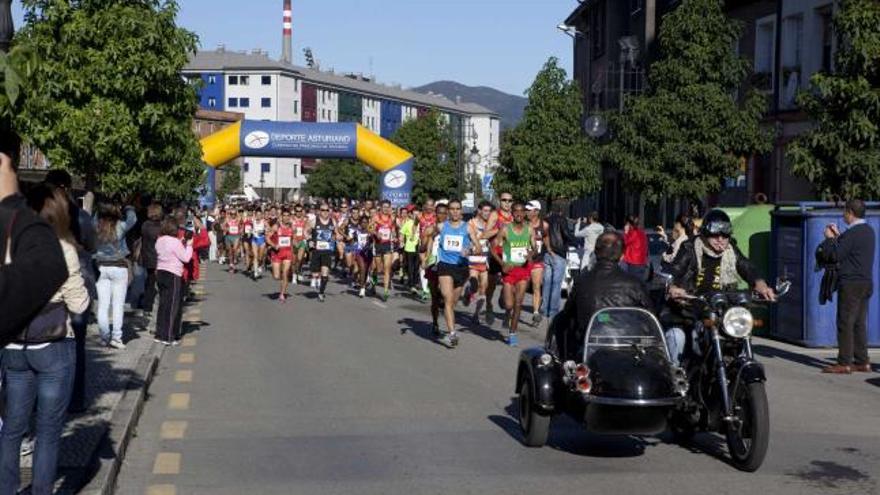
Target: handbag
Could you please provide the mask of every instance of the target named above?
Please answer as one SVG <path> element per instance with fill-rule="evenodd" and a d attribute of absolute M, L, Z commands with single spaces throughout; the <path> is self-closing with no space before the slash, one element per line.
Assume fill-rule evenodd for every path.
<path fill-rule="evenodd" d="M 49 302 L 12 341 L 21 344 L 40 344 L 52 342 L 66 338 L 68 331 L 68 312 L 66 306 L 63 302 Z M 12 263 L 11 252 L 13 227 L 17 216 L 17 211 L 13 211 L 6 233 L 6 245 L 3 265 L 8 265 Z"/>

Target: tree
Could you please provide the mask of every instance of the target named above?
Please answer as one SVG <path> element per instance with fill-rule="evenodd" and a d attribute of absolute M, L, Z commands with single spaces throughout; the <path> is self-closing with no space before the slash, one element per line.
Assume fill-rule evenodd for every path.
<path fill-rule="evenodd" d="M 197 107 L 196 87 L 182 79 L 179 73 L 197 47 L 197 36 L 175 25 L 178 8 L 175 0 L 23 0 L 26 22 L 15 41 L 32 49 L 40 59 L 31 94 L 16 122 L 22 133 L 42 149 L 54 166 L 85 175 L 90 187 L 98 181 L 105 192 L 146 191 L 157 195 L 181 197 L 191 195 L 201 176 L 201 150 L 191 127 Z"/>
<path fill-rule="evenodd" d="M 565 70 L 559 67 L 556 57 L 551 57 L 545 64 L 526 94 L 529 99 L 522 119 L 517 126 L 505 132 L 501 140 L 500 167 L 494 178 L 494 190 L 499 191 L 508 191 L 523 200 L 542 198 L 548 201 L 559 198 L 574 198 L 597 190 L 599 186 L 597 147 L 585 138 L 581 130 L 583 113 L 581 93 L 577 83 L 568 79 Z"/>
<path fill-rule="evenodd" d="M 791 161 L 793 174 L 809 179 L 820 194 L 827 197 L 834 195 L 844 198 L 880 198 L 880 3 L 875 0 L 843 0 L 833 21 L 837 42 L 834 73 L 819 72 L 811 78 L 812 90 L 800 94 L 797 101 L 816 124 L 812 130 L 798 137 L 789 148 L 788 155 Z"/>
<path fill-rule="evenodd" d="M 218 197 L 223 198 L 241 190 L 241 184 L 242 180 L 241 175 L 241 168 L 236 164 L 229 164 L 221 170 L 222 177 L 220 187 L 217 192 Z"/>
<path fill-rule="evenodd" d="M 305 194 L 315 197 L 328 199 L 337 198 L 345 198 L 364 199 L 378 197 L 378 174 L 359 161 L 351 160 L 322 160 L 316 169 L 309 176 L 304 188 Z"/>
<path fill-rule="evenodd" d="M 456 149 L 449 126 L 437 111 L 433 110 L 417 118 L 405 121 L 390 140 L 414 155 L 414 184 L 412 193 L 413 203 L 420 204 L 428 198 L 436 199 L 453 196 L 456 191 Z"/>
<path fill-rule="evenodd" d="M 760 122 L 767 105 L 761 96 L 751 89 L 740 103 L 730 95 L 736 94 L 749 71 L 749 63 L 732 50 L 739 38 L 740 25 L 724 16 L 720 0 L 685 0 L 678 8 L 664 17 L 659 34 L 660 57 L 649 68 L 649 85 L 645 94 L 627 98 L 624 112 L 610 116 L 613 139 L 602 152 L 605 162 L 620 170 L 630 190 L 640 192 L 647 200 L 656 200 L 662 195 L 700 200 L 710 193 L 720 190 L 723 179 L 740 175 L 742 158 L 770 150 L 771 142 L 769 134 L 761 129 Z"/>

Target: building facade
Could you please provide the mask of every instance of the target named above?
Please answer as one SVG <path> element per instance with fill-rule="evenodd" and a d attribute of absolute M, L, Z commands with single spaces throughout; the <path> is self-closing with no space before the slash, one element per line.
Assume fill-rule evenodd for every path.
<path fill-rule="evenodd" d="M 431 108 L 439 111 L 450 124 L 451 132 L 460 150 L 476 146 L 482 160 L 473 170 L 484 177 L 498 166 L 498 144 L 500 140 L 500 123 L 498 114 L 476 104 L 455 102 L 440 96 L 422 94 L 376 83 L 370 78 L 355 74 L 340 74 L 301 67 L 272 59 L 263 51 L 235 52 L 220 48 L 213 51 L 199 51 L 183 70 L 184 77 L 202 82 L 199 98 L 201 109 L 240 112 L 246 119 L 257 120 L 318 122 L 356 122 L 386 138 L 391 137 L 404 122 L 426 114 Z M 298 198 L 307 179 L 307 173 L 319 164 L 313 159 L 248 158 L 242 159 L 243 185 L 253 186 L 262 197 L 283 201 Z"/>

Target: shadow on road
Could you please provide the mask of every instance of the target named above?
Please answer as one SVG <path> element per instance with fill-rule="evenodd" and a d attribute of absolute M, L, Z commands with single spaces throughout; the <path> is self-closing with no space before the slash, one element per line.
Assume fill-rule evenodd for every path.
<path fill-rule="evenodd" d="M 819 369 L 823 368 L 831 364 L 835 364 L 831 360 L 823 359 L 803 354 L 800 354 L 777 348 L 761 345 L 753 345 L 754 353 L 765 358 L 778 358 L 811 367 Z"/>
<path fill-rule="evenodd" d="M 647 448 L 655 446 L 661 443 L 659 439 L 648 437 L 643 437 L 628 435 L 603 435 L 592 433 L 564 415 L 554 416 L 550 426 L 550 433 L 546 447 L 583 457 L 612 458 L 637 457 L 643 455 Z M 505 415 L 491 415 L 487 418 L 518 442 L 523 442 L 522 432 L 517 418 L 518 410 L 515 399 L 511 397 L 511 403 L 504 409 Z"/>
<path fill-rule="evenodd" d="M 880 377 L 876 377 L 878 378 L 870 378 L 866 380 L 866 383 L 879 387 L 880 387 Z"/>

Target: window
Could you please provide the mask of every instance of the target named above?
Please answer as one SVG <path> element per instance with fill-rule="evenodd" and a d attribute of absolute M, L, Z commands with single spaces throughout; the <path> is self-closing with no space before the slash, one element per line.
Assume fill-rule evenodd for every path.
<path fill-rule="evenodd" d="M 321 95 L 322 103 L 326 103 L 326 91 L 322 90 L 321 91 Z"/>
<path fill-rule="evenodd" d="M 833 34 L 832 11 L 831 6 L 829 5 L 816 10 L 819 17 L 819 23 L 821 31 L 822 52 L 821 53 L 821 66 L 823 72 L 830 73 L 832 69 L 833 55 Z"/>
<path fill-rule="evenodd" d="M 232 108 L 237 108 L 238 106 L 238 99 L 236 98 L 229 98 L 228 101 L 227 107 Z"/>
<path fill-rule="evenodd" d="M 249 108 L 249 98 L 239 98 L 239 106 L 242 108 Z"/>
<path fill-rule="evenodd" d="M 643 9 L 644 4 L 644 0 L 630 0 L 630 9 L 631 15 L 637 14 L 639 12 Z"/>
<path fill-rule="evenodd" d="M 606 32 L 607 19 L 606 18 L 606 8 L 605 1 L 603 0 L 596 3 L 590 20 L 591 24 L 590 32 L 593 34 L 592 39 L 592 55 L 594 59 L 598 58 L 605 54 Z"/>
<path fill-rule="evenodd" d="M 321 112 L 321 117 L 322 119 L 326 119 L 326 109 L 322 109 Z"/>
<path fill-rule="evenodd" d="M 238 76 L 228 76 L 228 84 L 231 85 L 238 85 L 239 83 L 239 81 Z"/>
<path fill-rule="evenodd" d="M 269 163 L 264 163 L 261 163 L 261 173 L 270 173 L 271 171 L 271 164 Z"/>
<path fill-rule="evenodd" d="M 216 84 L 216 76 L 214 75 L 209 75 L 208 78 L 208 84 L 212 85 Z"/>
<path fill-rule="evenodd" d="M 209 97 L 207 101 L 207 104 L 209 108 L 215 108 L 216 106 L 216 98 L 214 97 Z"/>
<path fill-rule="evenodd" d="M 756 79 L 754 85 L 758 90 L 765 91 L 772 91 L 775 74 L 775 16 L 769 16 L 757 21 L 755 45 L 755 64 L 754 68 Z"/>
<path fill-rule="evenodd" d="M 296 100 L 294 100 L 294 113 L 297 114 L 299 113 L 299 108 L 298 103 L 300 103 Z"/>
<path fill-rule="evenodd" d="M 241 76 L 239 76 L 239 84 L 242 85 L 249 85 L 249 76 L 243 75 Z"/>
<path fill-rule="evenodd" d="M 264 76 L 261 76 L 261 84 L 264 85 L 270 85 L 272 84 L 272 80 L 271 76 L 266 75 L 262 75 Z"/>
<path fill-rule="evenodd" d="M 271 98 L 261 98 L 261 107 L 264 108 L 271 108 Z"/>
<path fill-rule="evenodd" d="M 243 172 L 248 173 L 249 171 L 249 163 L 247 162 L 245 162 L 242 168 Z"/>
<path fill-rule="evenodd" d="M 802 60 L 803 38 L 803 15 L 788 16 L 784 21 L 783 28 L 784 41 L 783 50 L 783 66 L 786 68 L 800 67 Z"/>

